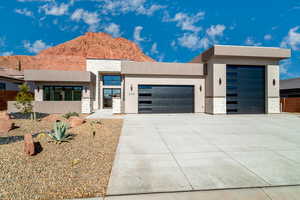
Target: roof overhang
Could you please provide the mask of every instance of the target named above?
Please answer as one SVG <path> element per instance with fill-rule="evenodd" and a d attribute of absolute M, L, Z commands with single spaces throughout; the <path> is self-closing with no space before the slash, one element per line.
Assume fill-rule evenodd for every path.
<path fill-rule="evenodd" d="M 44 82 L 79 82 L 86 83 L 91 82 L 94 80 L 93 75 L 91 72 L 83 71 L 68 71 L 50 70 L 24 70 L 24 79 L 25 81 Z"/>
<path fill-rule="evenodd" d="M 300 89 L 300 78 L 294 78 L 292 79 L 280 80 L 280 90 L 295 89 Z"/>
<path fill-rule="evenodd" d="M 220 57 L 238 57 L 259 58 L 266 58 L 280 60 L 288 58 L 292 57 L 291 56 L 291 50 L 289 49 L 280 48 L 272 47 L 267 47 L 245 46 L 238 46 L 220 45 L 216 45 L 211 48 L 207 50 L 199 56 L 194 59 L 193 62 L 199 61 L 206 62 L 210 60 L 211 58 Z"/>
<path fill-rule="evenodd" d="M 199 63 L 176 63 L 154 62 L 139 62 L 127 61 L 123 61 L 122 63 L 121 70 L 121 74 L 140 75 L 155 75 L 186 76 L 202 76 L 204 75 L 203 68 L 203 64 Z"/>

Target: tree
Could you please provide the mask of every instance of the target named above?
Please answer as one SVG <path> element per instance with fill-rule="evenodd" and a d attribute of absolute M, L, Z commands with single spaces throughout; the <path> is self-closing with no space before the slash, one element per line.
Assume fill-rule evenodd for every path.
<path fill-rule="evenodd" d="M 33 102 L 34 98 L 30 90 L 29 86 L 25 83 L 19 86 L 20 91 L 18 93 L 16 97 L 16 101 L 15 105 L 18 110 L 24 114 L 31 114 L 31 119 L 33 119 L 33 107 L 32 100 Z"/>

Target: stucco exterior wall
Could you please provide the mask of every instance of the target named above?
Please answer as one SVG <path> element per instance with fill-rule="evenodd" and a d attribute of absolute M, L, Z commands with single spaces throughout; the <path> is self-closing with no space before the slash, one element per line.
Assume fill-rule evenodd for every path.
<path fill-rule="evenodd" d="M 204 112 L 205 100 L 205 81 L 204 77 L 194 76 L 196 77 L 190 76 L 146 76 L 126 75 L 124 79 L 125 79 L 124 84 L 125 90 L 124 94 L 125 97 L 124 101 L 125 105 L 125 113 L 138 113 L 138 85 L 193 85 L 195 90 L 194 100 L 195 104 L 195 112 L 197 113 Z M 201 85 L 201 91 L 199 90 Z"/>
<path fill-rule="evenodd" d="M 87 59 L 86 62 L 86 70 L 92 72 L 96 77 L 95 84 L 93 88 L 93 97 L 95 97 L 91 99 L 92 103 L 92 110 L 101 109 L 102 107 L 102 89 L 100 81 L 101 81 L 99 73 L 101 72 L 104 73 L 120 73 L 121 71 L 121 60 L 107 60 L 91 59 Z"/>
<path fill-rule="evenodd" d="M 206 88 L 205 112 L 207 113 L 214 114 L 226 114 L 226 64 L 218 64 L 211 62 L 210 61 L 207 65 Z"/>
<path fill-rule="evenodd" d="M 74 112 L 81 113 L 81 101 L 34 101 L 33 104 L 33 111 L 35 112 L 51 114 L 62 114 L 70 112 Z M 15 101 L 9 101 L 8 104 L 8 112 L 11 113 L 15 113 L 20 111 L 15 107 Z"/>

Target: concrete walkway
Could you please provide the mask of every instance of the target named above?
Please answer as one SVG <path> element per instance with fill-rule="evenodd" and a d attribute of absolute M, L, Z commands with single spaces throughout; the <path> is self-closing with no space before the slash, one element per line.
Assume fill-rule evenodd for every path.
<path fill-rule="evenodd" d="M 300 118 L 296 115 L 281 114 L 277 115 L 245 115 L 217 116 L 201 114 L 177 114 L 175 115 L 126 115 L 124 125 L 112 171 L 108 189 L 109 195 L 188 191 L 199 190 L 246 188 L 285 185 L 300 185 Z M 273 190 L 264 188 L 263 192 L 258 190 L 258 195 L 266 193 Z M 166 199 L 175 199 L 166 195 Z"/>
<path fill-rule="evenodd" d="M 112 109 L 105 109 L 101 110 L 97 110 L 93 113 L 85 118 L 89 119 L 113 119 L 124 118 L 124 115 L 115 115 L 112 113 Z"/>
<path fill-rule="evenodd" d="M 236 189 L 232 190 L 228 189 L 224 190 L 206 191 L 182 192 L 169 193 L 151 194 L 134 195 L 116 196 L 111 196 L 103 198 L 101 197 L 98 198 L 80 199 L 77 200 L 299 200 L 300 194 L 300 186 L 291 186 L 289 187 L 279 187 L 263 188 L 241 189 Z"/>

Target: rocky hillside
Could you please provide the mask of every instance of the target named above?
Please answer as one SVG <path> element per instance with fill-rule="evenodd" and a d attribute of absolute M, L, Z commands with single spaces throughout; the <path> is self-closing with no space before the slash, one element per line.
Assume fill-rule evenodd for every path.
<path fill-rule="evenodd" d="M 21 55 L 11 56 L 0 56 L 0 67 L 6 67 L 15 69 L 22 68 L 22 70 L 27 69 L 42 69 L 65 70 L 74 70 L 85 71 L 85 59 L 88 58 L 111 59 L 120 59 L 138 61 L 148 61 L 153 62 L 154 60 L 143 53 L 135 43 L 123 38 L 114 38 L 108 34 L 102 33 L 86 33 L 86 34 L 72 40 L 44 50 L 35 56 L 25 56 Z"/>

